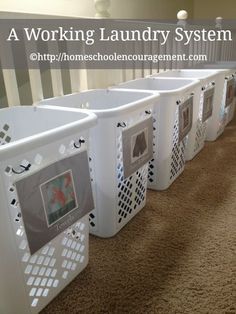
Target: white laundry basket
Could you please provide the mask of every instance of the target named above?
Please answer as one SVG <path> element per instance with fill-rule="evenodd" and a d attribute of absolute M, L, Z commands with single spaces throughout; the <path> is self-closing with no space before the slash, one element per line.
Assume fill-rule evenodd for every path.
<path fill-rule="evenodd" d="M 226 125 L 228 125 L 233 119 L 235 114 L 236 102 L 236 72 L 235 70 L 231 70 L 233 71 L 230 71 L 230 76 L 232 76 L 234 80 L 234 89 L 233 87 L 234 93 L 234 98 L 230 105 L 226 107 L 227 112 L 227 116 Z"/>
<path fill-rule="evenodd" d="M 233 119 L 235 111 L 235 96 L 232 100 L 230 104 L 226 104 L 227 92 L 227 86 L 234 78 L 235 70 L 223 69 L 223 65 L 217 64 L 218 69 L 216 70 L 217 74 L 215 82 L 216 83 L 213 114 L 208 123 L 207 128 L 207 136 L 206 141 L 215 141 L 224 131 L 226 125 Z M 215 68 L 215 65 L 206 65 L 205 68 L 210 69 Z"/>
<path fill-rule="evenodd" d="M 236 62 L 232 62 L 228 61 L 229 62 L 217 62 L 217 67 L 223 67 L 227 69 L 228 69 L 228 81 L 232 76 L 234 80 L 234 98 L 231 102 L 231 103 L 226 106 L 226 125 L 230 123 L 233 119 L 235 114 L 236 100 Z"/>
<path fill-rule="evenodd" d="M 207 132 L 207 125 L 210 118 L 213 112 L 214 97 L 215 89 L 215 81 L 217 74 L 217 72 L 213 70 L 173 70 L 169 71 L 161 72 L 151 76 L 154 77 L 165 77 L 186 78 L 199 79 L 200 81 L 201 93 L 198 93 L 199 97 L 198 101 L 195 102 L 196 105 L 194 109 L 194 116 L 198 116 L 195 125 L 194 123 L 192 129 L 189 133 L 186 149 L 186 160 L 191 160 L 204 148 Z M 212 98 L 211 108 L 208 107 L 208 98 Z M 197 97 L 197 95 L 194 96 Z"/>
<path fill-rule="evenodd" d="M 69 108 L 86 108 L 94 112 L 98 117 L 98 124 L 93 130 L 91 134 L 91 140 L 90 161 L 94 166 L 93 181 L 93 185 L 95 204 L 95 210 L 90 213 L 90 232 L 101 237 L 110 237 L 116 234 L 133 217 L 145 206 L 146 200 L 148 169 L 148 161 L 126 178 L 124 174 L 124 164 L 123 160 L 124 154 L 122 138 L 124 131 L 149 120 L 152 115 L 153 103 L 157 100 L 159 96 L 152 93 L 137 93 L 126 91 L 117 91 L 103 89 L 99 90 L 91 90 L 61 97 L 44 100 L 37 105 L 43 106 L 49 104 L 55 106 L 61 106 Z M 152 150 L 152 139 L 150 146 Z"/>
<path fill-rule="evenodd" d="M 197 95 L 200 91 L 199 80 L 189 79 L 163 78 L 146 78 L 144 79 L 139 79 L 120 84 L 113 88 L 129 89 L 137 92 L 154 90 L 160 94 L 160 106 L 154 108 L 154 156 L 149 165 L 149 174 L 148 187 L 152 189 L 159 190 L 167 189 L 182 172 L 183 172 L 185 164 L 185 155 L 187 139 L 187 136 L 180 140 L 179 137 L 179 106 L 184 103 L 193 96 L 193 107 L 196 107 L 195 103 L 199 96 Z M 197 116 L 192 115 L 192 125 L 196 124 Z"/>
<path fill-rule="evenodd" d="M 88 213 L 74 223 L 74 218 L 77 212 L 74 207 L 73 213 L 65 216 L 64 224 L 54 224 L 62 229 L 56 230 L 57 235 L 33 254 L 29 246 L 29 239 L 26 229 L 26 221 L 21 204 L 25 202 L 24 198 L 20 200 L 16 183 L 42 172 L 45 167 L 49 167 L 71 158 L 77 157 L 81 154 L 86 154 L 86 147 L 88 140 L 89 130 L 96 122 L 96 116 L 88 112 L 66 111 L 47 108 L 40 108 L 25 106 L 5 108 L 0 110 L 0 197 L 1 201 L 0 220 L 0 248 L 1 252 L 0 265 L 0 313 L 8 314 L 23 313 L 37 313 L 43 308 L 74 278 L 85 268 L 88 262 L 88 236 L 89 230 Z M 78 149 L 74 148 L 74 144 L 78 142 L 81 136 L 84 141 Z M 41 241 L 42 234 L 37 237 L 37 241 Z M 89 175 L 89 167 L 87 158 L 87 167 Z M 24 197 L 30 198 L 31 194 Z M 34 203 L 35 208 L 39 205 Z M 31 216 L 31 221 L 35 218 Z"/>

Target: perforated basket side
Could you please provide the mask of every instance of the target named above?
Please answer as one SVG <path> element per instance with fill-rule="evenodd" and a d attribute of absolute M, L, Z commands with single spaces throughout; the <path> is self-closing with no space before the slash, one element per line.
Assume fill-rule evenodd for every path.
<path fill-rule="evenodd" d="M 207 133 L 206 140 L 209 141 L 214 141 L 223 133 L 225 126 L 227 115 L 226 116 L 225 106 L 226 88 L 227 82 L 225 79 L 225 71 L 221 71 L 215 75 L 215 83 L 216 83 L 215 87 L 214 104 L 213 114 L 211 118 L 209 120 L 207 124 Z"/>
<path fill-rule="evenodd" d="M 234 117 L 235 111 L 235 101 L 234 99 L 234 103 L 229 106 L 226 108 L 227 114 L 227 120 L 226 124 L 230 123 Z"/>
<path fill-rule="evenodd" d="M 157 129 L 158 125 L 157 124 L 158 118 L 156 112 L 154 108 L 153 115 L 153 157 L 151 161 L 149 162 L 148 173 L 148 185 L 150 188 L 153 184 L 153 186 L 157 183 L 158 171 L 155 161 L 158 157 L 158 153 L 157 155 L 158 150 L 157 133 Z"/>
<path fill-rule="evenodd" d="M 1 175 L 4 183 L 6 199 L 9 207 L 4 209 L 8 211 L 9 217 L 9 222 L 4 222 L 10 225 L 15 238 L 15 245 L 12 249 L 16 251 L 18 258 L 16 262 L 16 267 L 20 265 L 19 271 L 22 275 L 22 282 L 18 282 L 12 289 L 24 289 L 29 303 L 25 305 L 25 313 L 30 312 L 37 313 L 49 303 L 68 283 L 84 269 L 88 261 L 88 215 L 79 220 L 51 241 L 31 257 L 29 249 L 26 235 L 22 218 L 21 210 L 14 183 L 18 175 L 14 174 L 12 168 L 16 169 L 23 161 L 31 164 L 30 170 L 26 173 L 28 174 L 44 167 L 51 163 L 76 153 L 73 144 L 81 136 L 87 141 L 87 131 L 85 133 L 66 138 L 46 146 L 40 147 L 36 150 L 26 151 L 20 156 L 14 156 L 9 160 L 1 162 Z M 77 151 L 84 149 L 86 144 L 83 144 Z M 3 241 L 8 241 L 7 236 Z M 11 270 L 5 270 L 10 274 Z"/>
<path fill-rule="evenodd" d="M 225 126 L 227 122 L 227 107 L 226 109 L 225 104 L 227 89 L 227 80 L 225 80 L 224 85 L 222 92 L 221 99 L 221 104 L 219 113 L 218 118 L 219 119 L 218 121 L 217 136 L 221 135 L 223 133 Z"/>
<path fill-rule="evenodd" d="M 116 144 L 117 150 L 117 193 L 116 216 L 117 230 L 119 230 L 136 214 L 144 207 L 146 200 L 147 183 L 148 175 L 148 164 L 145 165 L 126 179 L 124 178 L 123 163 L 122 140 L 122 128 L 117 128 Z M 144 121 L 149 115 L 145 111 L 141 111 L 131 117 L 127 117 L 125 121 L 124 121 L 127 128 L 139 122 Z M 145 110 L 152 111 L 152 107 Z"/>
<path fill-rule="evenodd" d="M 196 155 L 203 146 L 206 139 L 207 133 L 207 128 L 208 120 L 204 122 L 203 121 L 202 119 L 203 115 L 204 95 L 204 92 L 210 88 L 212 87 L 212 85 L 211 81 L 209 81 L 205 84 L 204 89 L 205 90 L 201 92 L 200 98 L 200 102 L 198 119 L 196 127 L 196 131 L 195 140 L 193 151 L 193 156 Z"/>
<path fill-rule="evenodd" d="M 89 159 L 89 163 L 90 175 L 92 188 L 94 203 L 94 210 L 91 211 L 89 215 L 89 219 L 90 231 L 96 231 L 97 229 L 97 223 L 96 202 L 96 198 L 95 187 L 96 183 L 95 182 L 94 165 L 93 159 L 91 153 Z"/>
<path fill-rule="evenodd" d="M 12 139 L 11 130 L 10 125 L 7 123 L 2 123 L 4 124 L 0 125 L 0 145 L 2 145 L 10 143 Z"/>
<path fill-rule="evenodd" d="M 169 178 L 170 182 L 173 182 L 179 175 L 182 172 L 185 165 L 185 151 L 187 139 L 187 137 L 182 141 L 179 144 L 179 111 L 178 107 L 177 107 L 175 115 L 176 117 L 174 126 L 173 131 L 173 137 L 172 148 L 170 164 L 170 169 Z"/>

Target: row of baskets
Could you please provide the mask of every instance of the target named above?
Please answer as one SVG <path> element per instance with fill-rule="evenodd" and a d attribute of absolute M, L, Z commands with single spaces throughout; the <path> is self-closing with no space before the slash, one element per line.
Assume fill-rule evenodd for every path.
<path fill-rule="evenodd" d="M 103 237 L 113 236 L 133 217 L 144 207 L 146 200 L 146 192 L 148 187 L 155 190 L 163 190 L 168 188 L 184 170 L 185 162 L 194 158 L 203 148 L 206 140 L 213 141 L 223 133 L 225 126 L 233 119 L 235 107 L 235 85 L 234 70 L 183 70 L 163 72 L 153 76 L 123 83 L 106 90 L 91 90 L 76 94 L 45 100 L 32 107 L 14 107 L 1 110 L 0 127 L 0 195 L 1 199 L 0 226 L 0 247 L 2 254 L 0 267 L 0 313 L 37 313 L 75 277 L 88 264 L 88 232 Z"/>

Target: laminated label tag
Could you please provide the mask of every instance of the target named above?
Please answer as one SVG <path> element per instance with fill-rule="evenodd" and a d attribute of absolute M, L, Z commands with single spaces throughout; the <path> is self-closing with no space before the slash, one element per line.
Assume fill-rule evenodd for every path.
<path fill-rule="evenodd" d="M 127 178 L 144 165 L 153 157 L 153 118 L 151 117 L 129 128 L 125 129 L 122 133 L 123 155 L 124 178 Z"/>
<path fill-rule="evenodd" d="M 186 137 L 191 130 L 192 126 L 193 114 L 193 96 L 191 96 L 191 97 L 184 102 L 184 103 L 179 105 L 179 143 Z"/>
<path fill-rule="evenodd" d="M 211 87 L 213 88 L 207 89 L 208 90 L 204 91 L 203 102 L 203 109 L 202 118 L 202 122 L 204 122 L 209 119 L 212 115 L 213 111 L 213 103 L 214 97 L 215 87 Z"/>
<path fill-rule="evenodd" d="M 234 78 L 232 78 L 227 81 L 226 97 L 225 106 L 226 107 L 230 106 L 233 103 L 234 99 L 234 85 L 235 83 Z"/>
<path fill-rule="evenodd" d="M 94 208 L 87 153 L 88 152 L 84 151 L 77 154 L 54 163 L 17 181 L 15 184 L 21 209 L 22 216 L 27 238 L 30 251 L 33 254 L 74 223 L 87 214 Z"/>

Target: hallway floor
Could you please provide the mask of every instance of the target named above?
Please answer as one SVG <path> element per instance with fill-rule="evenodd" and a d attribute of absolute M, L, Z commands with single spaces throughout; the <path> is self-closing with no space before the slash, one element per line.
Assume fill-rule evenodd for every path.
<path fill-rule="evenodd" d="M 115 237 L 110 239 L 101 239 L 91 236 L 90 241 L 90 258 L 89 265 L 42 313 L 47 314 L 79 313 L 86 314 L 97 314 L 102 313 L 113 314 L 196 314 L 236 314 L 236 118 L 226 129 L 223 135 L 215 143 L 207 143 L 205 149 L 192 161 L 187 163 L 186 170 L 176 182 L 166 191 L 162 192 L 149 191 L 146 207 Z"/>

